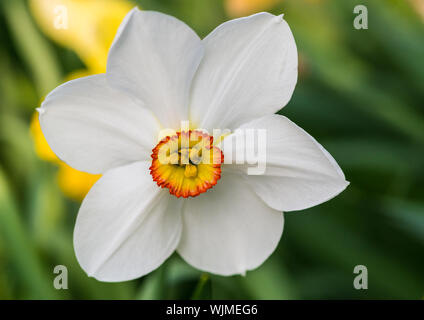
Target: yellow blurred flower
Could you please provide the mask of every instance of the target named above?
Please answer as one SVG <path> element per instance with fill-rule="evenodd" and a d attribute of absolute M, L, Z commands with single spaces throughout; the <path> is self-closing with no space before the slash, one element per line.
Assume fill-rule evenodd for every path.
<path fill-rule="evenodd" d="M 278 3 L 282 3 L 283 0 L 224 0 L 224 6 L 227 13 L 230 17 L 240 17 L 249 15 L 263 11 L 267 11 L 275 7 Z M 305 2 L 313 4 L 319 4 L 325 0 L 284 0 L 286 2 L 290 1 L 292 2 Z M 418 0 L 416 1 L 422 1 Z"/>
<path fill-rule="evenodd" d="M 422 0 L 410 0 L 410 2 L 412 6 L 418 14 L 422 19 L 424 22 L 424 1 Z"/>
<path fill-rule="evenodd" d="M 34 143 L 36 153 L 41 159 L 52 162 L 59 163 L 60 161 L 53 152 L 50 148 L 45 139 L 41 130 L 40 124 L 38 118 L 38 112 L 34 112 L 32 117 L 30 126 L 30 130 Z"/>
<path fill-rule="evenodd" d="M 68 81 L 93 74 L 105 72 L 108 51 L 119 26 L 125 16 L 134 6 L 131 2 L 122 0 L 30 0 L 29 2 L 32 13 L 43 32 L 58 43 L 75 51 L 86 65 L 88 69 L 75 71 L 64 80 Z M 65 195 L 76 200 L 82 200 L 94 183 L 99 179 L 100 175 L 93 175 L 73 169 L 56 157 L 44 137 L 39 124 L 38 113 L 34 113 L 31 122 L 30 129 L 34 142 L 36 153 L 41 159 L 55 163 L 59 166 L 58 177 L 58 183 Z"/>
<path fill-rule="evenodd" d="M 73 199 L 81 201 L 85 196 L 94 184 L 102 175 L 94 175 L 79 171 L 69 166 L 61 161 L 58 173 L 58 182 L 59 186 L 65 195 Z"/>
<path fill-rule="evenodd" d="M 30 7 L 33 15 L 43 31 L 51 38 L 58 43 L 75 51 L 93 73 L 100 73 L 105 72 L 108 51 L 118 28 L 124 17 L 135 6 L 131 2 L 123 0 L 30 0 Z"/>
<path fill-rule="evenodd" d="M 225 0 L 225 8 L 229 16 L 233 17 L 237 17 L 249 15 L 257 12 L 264 11 L 271 9 L 275 4 L 282 0 Z"/>

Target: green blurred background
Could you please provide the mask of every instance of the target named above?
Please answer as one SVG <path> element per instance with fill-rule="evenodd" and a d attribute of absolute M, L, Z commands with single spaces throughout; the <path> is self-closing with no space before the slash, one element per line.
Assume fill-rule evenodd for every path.
<path fill-rule="evenodd" d="M 0 0 L 0 299 L 183 299 L 191 298 L 244 299 L 423 299 L 424 295 L 424 27 L 424 1 L 420 0 L 326 0 L 143 0 L 115 4 L 118 0 L 46 0 L 32 0 Z M 223 277 L 204 274 L 190 267 L 175 255 L 156 271 L 138 280 L 115 284 L 102 283 L 87 277 L 76 261 L 72 245 L 72 231 L 81 198 L 97 177 L 74 172 L 49 153 L 33 115 L 35 108 L 49 91 L 67 79 L 103 71 L 107 48 L 123 14 L 136 3 L 145 10 L 156 10 L 173 15 L 187 23 L 202 37 L 226 20 L 264 10 L 277 14 L 284 13 L 296 39 L 300 58 L 299 81 L 291 101 L 281 112 L 306 130 L 325 146 L 339 163 L 351 184 L 340 196 L 315 208 L 286 214 L 285 231 L 276 252 L 259 268 L 245 276 Z M 69 30 L 54 30 L 52 3 L 69 5 Z M 55 265 L 66 265 L 69 272 L 69 290 L 55 290 L 53 285 Z M 369 290 L 355 290 L 353 286 L 355 265 L 368 266 Z M 368 30 L 355 30 L 353 9 L 358 3 L 368 6 Z"/>

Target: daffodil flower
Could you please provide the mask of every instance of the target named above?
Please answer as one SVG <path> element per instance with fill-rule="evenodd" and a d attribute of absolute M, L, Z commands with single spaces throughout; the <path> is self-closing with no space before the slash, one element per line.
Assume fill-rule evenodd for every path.
<path fill-rule="evenodd" d="M 123 19 L 133 6 L 130 1 L 120 0 L 30 0 L 29 4 L 34 17 L 42 29 L 47 35 L 58 43 L 75 51 L 88 67 L 92 73 L 100 73 L 105 71 L 108 50 L 113 40 L 116 31 Z"/>
<path fill-rule="evenodd" d="M 291 31 L 283 17 L 264 13 L 223 23 L 202 41 L 184 22 L 157 12 L 140 11 L 135 8 L 126 17 L 118 31 L 109 53 L 106 73 L 73 80 L 57 88 L 48 95 L 39 110 L 41 127 L 48 142 L 58 157 L 79 170 L 102 175 L 83 201 L 77 218 L 74 235 L 74 245 L 78 262 L 89 275 L 103 281 L 124 281 L 140 277 L 158 268 L 175 250 L 190 264 L 199 269 L 221 275 L 242 274 L 261 265 L 276 248 L 283 231 L 283 211 L 301 210 L 326 201 L 340 193 L 348 184 L 336 161 L 310 136 L 285 117 L 274 114 L 290 101 L 297 79 L 297 50 Z M 263 175 L 249 175 L 247 165 L 223 161 L 230 156 L 224 142 L 236 140 L 242 129 L 266 129 L 266 169 Z M 197 145 L 182 143 L 187 136 L 201 142 L 207 151 L 196 161 Z M 230 133 L 214 142 L 209 134 L 214 128 L 229 129 Z M 165 152 L 174 163 L 160 161 L 161 149 L 168 144 L 175 146 L 175 151 Z M 181 121 L 187 121 L 197 126 L 178 131 Z M 212 155 L 214 160 L 208 163 L 200 161 L 204 154 Z M 165 129 L 174 129 L 176 134 L 161 136 Z"/>

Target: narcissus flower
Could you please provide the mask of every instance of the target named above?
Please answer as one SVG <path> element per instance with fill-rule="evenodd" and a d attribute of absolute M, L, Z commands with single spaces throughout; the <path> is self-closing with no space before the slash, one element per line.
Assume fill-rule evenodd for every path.
<path fill-rule="evenodd" d="M 285 117 L 273 114 L 290 101 L 297 79 L 297 50 L 290 28 L 282 17 L 264 13 L 223 23 L 202 41 L 185 23 L 167 15 L 134 9 L 124 20 L 111 47 L 106 73 L 70 81 L 49 94 L 39 110 L 41 127 L 49 144 L 58 156 L 76 169 L 102 175 L 83 201 L 77 218 L 74 236 L 74 245 L 78 261 L 89 275 L 104 281 L 122 281 L 136 278 L 157 269 L 175 250 L 189 263 L 199 269 L 221 275 L 242 274 L 261 265 L 276 248 L 283 231 L 283 211 L 301 210 L 326 201 L 340 193 L 348 184 L 336 161 L 310 136 Z M 248 175 L 249 164 L 236 162 L 228 163 L 234 153 L 244 149 L 244 145 L 235 143 L 236 148 L 227 148 L 231 141 L 237 141 L 244 130 L 266 130 L 266 169 L 262 175 Z M 229 129 L 225 134 L 215 135 L 212 129 Z M 181 121 L 188 121 L 187 127 L 181 128 Z"/>

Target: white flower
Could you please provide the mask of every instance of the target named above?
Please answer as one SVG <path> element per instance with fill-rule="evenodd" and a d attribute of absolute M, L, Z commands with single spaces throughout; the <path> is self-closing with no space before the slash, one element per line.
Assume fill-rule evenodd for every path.
<path fill-rule="evenodd" d="M 282 234 L 284 221 L 282 211 L 301 210 L 324 202 L 340 193 L 348 184 L 336 161 L 312 137 L 285 117 L 273 114 L 290 101 L 297 79 L 297 50 L 290 28 L 281 16 L 262 13 L 224 23 L 202 41 L 185 23 L 164 14 L 133 9 L 124 20 L 109 52 L 107 73 L 74 80 L 60 86 L 48 95 L 39 111 L 42 130 L 50 146 L 62 160 L 79 170 L 103 175 L 86 196 L 79 211 L 74 234 L 74 246 L 79 263 L 89 275 L 103 281 L 125 281 L 145 275 L 161 265 L 175 250 L 189 263 L 199 269 L 222 275 L 242 274 L 261 265 L 275 249 Z M 189 120 L 199 128 L 210 130 L 216 128 L 229 129 L 233 132 L 223 140 L 236 138 L 236 128 L 267 129 L 266 170 L 264 175 L 247 175 L 245 166 L 220 164 L 203 168 L 194 164 L 187 165 L 178 172 L 170 167 L 152 164 L 152 150 L 157 145 L 159 131 L 165 128 L 178 129 L 182 120 Z"/>

